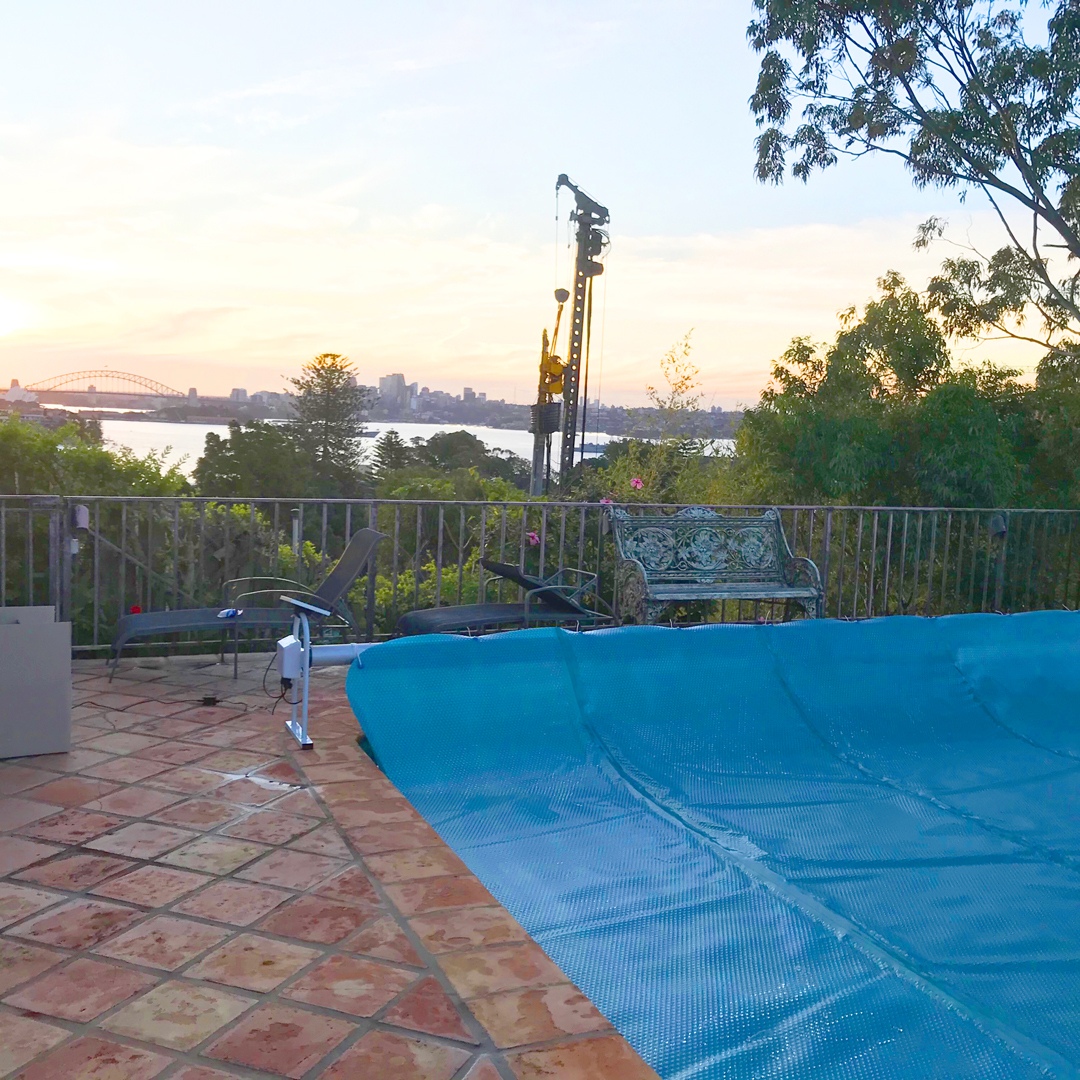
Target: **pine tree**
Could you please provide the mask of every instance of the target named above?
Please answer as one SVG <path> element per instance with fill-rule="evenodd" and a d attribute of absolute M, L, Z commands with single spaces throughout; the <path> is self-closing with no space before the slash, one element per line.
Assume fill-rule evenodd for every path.
<path fill-rule="evenodd" d="M 389 472 L 406 467 L 412 463 L 412 456 L 409 448 L 396 430 L 388 429 L 377 441 L 374 448 L 373 474 L 376 480 L 382 480 Z"/>
<path fill-rule="evenodd" d="M 323 486 L 353 487 L 359 475 L 362 455 L 360 441 L 365 410 L 369 402 L 367 389 L 357 384 L 354 367 L 344 355 L 323 352 L 304 364 L 300 376 L 290 380 L 295 393 L 296 418 L 292 423 L 296 436 L 313 455 L 317 475 Z"/>

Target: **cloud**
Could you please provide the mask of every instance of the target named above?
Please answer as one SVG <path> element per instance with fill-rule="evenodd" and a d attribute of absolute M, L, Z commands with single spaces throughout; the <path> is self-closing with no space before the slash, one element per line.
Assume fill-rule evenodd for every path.
<path fill-rule="evenodd" d="M 12 137 L 0 184 L 0 385 L 14 376 L 25 382 L 102 362 L 210 393 L 241 385 L 274 389 L 310 355 L 327 350 L 349 353 L 369 382 L 392 370 L 431 386 L 455 390 L 466 384 L 525 401 L 535 383 L 540 331 L 554 319 L 551 240 L 510 229 L 500 217 L 478 220 L 455 205 L 432 203 L 385 212 L 393 203 L 385 163 L 368 162 L 354 149 L 269 164 L 251 153 L 203 145 L 142 145 L 122 138 L 105 124 L 60 140 L 24 130 Z M 945 252 L 915 253 L 910 246 L 917 219 L 904 217 L 835 225 L 748 228 L 722 235 L 626 236 L 615 230 L 606 272 L 597 285 L 591 395 L 600 379 L 605 401 L 639 402 L 664 350 L 691 327 L 707 400 L 724 405 L 753 401 L 768 378 L 771 364 L 795 334 L 827 340 L 836 332 L 836 312 L 871 296 L 877 276 L 895 268 L 921 287 Z M 956 228 L 992 242 L 997 233 L 986 218 L 976 217 Z M 1020 356 L 1016 349 L 989 345 L 976 355 Z M 1021 359 L 1029 370 L 1037 357 L 1028 350 Z"/>

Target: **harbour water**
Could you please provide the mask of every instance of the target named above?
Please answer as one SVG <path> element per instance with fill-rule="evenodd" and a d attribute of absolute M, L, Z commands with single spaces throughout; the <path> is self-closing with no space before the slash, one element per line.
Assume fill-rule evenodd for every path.
<path fill-rule="evenodd" d="M 203 453 L 206 435 L 212 432 L 224 437 L 227 433 L 227 425 L 190 423 L 184 424 L 116 419 L 101 420 L 104 438 L 111 444 L 129 448 L 141 457 L 152 451 L 164 454 L 168 463 L 179 464 L 184 474 L 191 475 L 198 459 Z M 414 437 L 429 438 L 436 433 L 465 430 L 483 441 L 489 448 L 506 450 L 531 461 L 533 436 L 527 431 L 456 424 L 426 424 L 391 421 L 381 422 L 370 421 L 365 424 L 366 430 L 379 433 L 392 428 L 407 442 Z M 602 446 L 614 436 L 590 431 L 586 442 Z M 368 454 L 376 439 L 363 440 Z"/>

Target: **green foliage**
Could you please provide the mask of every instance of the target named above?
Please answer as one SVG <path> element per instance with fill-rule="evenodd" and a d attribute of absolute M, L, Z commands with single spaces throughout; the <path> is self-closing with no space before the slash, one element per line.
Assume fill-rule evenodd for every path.
<path fill-rule="evenodd" d="M 193 474 L 200 494 L 227 497 L 266 498 L 296 497 L 311 491 L 316 485 L 314 456 L 291 425 L 273 424 L 257 420 L 241 425 L 237 422 L 230 423 L 227 437 L 223 438 L 212 432 L 207 434 L 203 456 L 198 461 Z"/>
<path fill-rule="evenodd" d="M 1080 411 L 1080 354 L 1054 353 L 1043 362 L 1035 388 L 1016 382 L 1017 372 L 986 365 L 977 369 L 953 370 L 942 333 L 929 308 L 893 273 L 880 280 L 881 296 L 868 304 L 861 319 L 852 311 L 843 315 L 843 328 L 830 348 L 797 338 L 774 368 L 773 383 L 740 426 L 730 480 L 746 501 L 984 507 L 1006 505 L 1063 506 L 1080 504 L 1080 439 L 1076 434 Z"/>
<path fill-rule="evenodd" d="M 300 377 L 289 380 L 295 392 L 296 419 L 289 424 L 297 443 L 311 452 L 318 494 L 347 496 L 359 494 L 362 488 L 360 436 L 363 429 L 363 416 L 368 403 L 367 391 L 357 384 L 355 369 L 346 356 L 323 352 L 304 364 Z"/>
<path fill-rule="evenodd" d="M 112 450 L 101 445 L 100 432 L 90 428 L 84 432 L 77 424 L 66 425 L 54 431 L 16 418 L 0 421 L 0 494 L 123 495 L 180 495 L 191 489 L 177 466 L 166 467 L 162 455 L 152 453 L 140 458 L 127 449 Z"/>
<path fill-rule="evenodd" d="M 763 55 L 751 107 L 762 130 L 757 142 L 757 175 L 762 181 L 781 182 L 790 162 L 792 175 L 802 179 L 846 156 L 882 151 L 904 159 L 916 185 L 981 190 L 999 218 L 1009 242 L 994 254 L 948 259 L 930 286 L 930 298 L 949 333 L 975 337 L 990 328 L 1054 348 L 1071 346 L 1080 335 L 1080 179 L 1080 8 L 1074 0 L 1047 0 L 1046 32 L 1036 25 L 1036 44 L 1025 38 L 1025 21 L 1038 19 L 1030 5 L 999 0 L 908 0 L 902 3 L 867 3 L 862 0 L 754 0 L 757 17 L 749 27 L 750 42 Z M 1047 248 L 1063 249 L 1073 261 L 1065 277 L 1056 279 Z M 944 223 L 933 218 L 920 229 L 920 247 L 942 232 Z M 1042 333 L 1034 338 L 1020 328 L 1032 311 L 1040 316 Z"/>
<path fill-rule="evenodd" d="M 382 480 L 391 471 L 407 467 L 410 463 L 411 457 L 409 448 L 396 430 L 388 428 L 375 443 L 372 473 L 377 483 Z"/>

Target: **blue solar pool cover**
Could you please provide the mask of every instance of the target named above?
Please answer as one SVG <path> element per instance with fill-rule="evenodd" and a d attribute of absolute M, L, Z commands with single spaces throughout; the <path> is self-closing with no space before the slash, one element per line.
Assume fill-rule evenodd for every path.
<path fill-rule="evenodd" d="M 639 627 L 581 634 L 542 628 L 482 638 L 426 637 L 397 640 L 368 651 L 348 675 L 348 696 L 385 772 L 475 873 L 665 1080 L 720 1078 L 1020 1078 L 1080 1075 L 1080 614 L 1044 612 L 1017 616 L 981 615 L 682 629 Z"/>

